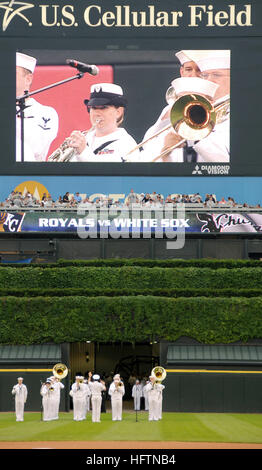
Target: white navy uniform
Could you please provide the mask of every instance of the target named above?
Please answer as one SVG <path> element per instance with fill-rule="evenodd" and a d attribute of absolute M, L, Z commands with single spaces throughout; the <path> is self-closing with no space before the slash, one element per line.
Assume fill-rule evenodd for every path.
<path fill-rule="evenodd" d="M 90 395 L 90 389 L 88 384 L 82 383 L 77 384 L 76 382 L 72 385 L 70 393 L 69 391 L 70 396 L 73 398 L 73 410 L 74 418 L 72 418 L 76 421 L 81 421 L 86 419 L 86 410 L 87 412 L 86 403 L 87 395 Z"/>
<path fill-rule="evenodd" d="M 54 415 L 55 419 L 57 419 L 59 418 L 58 413 L 59 415 L 60 398 L 61 390 L 64 389 L 64 385 L 59 381 L 53 383 L 54 390 L 53 394 L 54 408 Z"/>
<path fill-rule="evenodd" d="M 41 104 L 30 96 L 26 101 L 27 108 L 24 111 L 24 162 L 41 162 L 45 161 L 48 154 L 49 148 L 52 142 L 56 138 L 58 131 L 58 121 L 59 123 L 58 115 L 54 108 L 47 106 Z M 16 161 L 21 161 L 21 119 L 17 114 L 16 121 Z"/>
<path fill-rule="evenodd" d="M 145 386 L 144 384 L 143 390 L 143 394 L 145 402 L 145 409 L 147 412 L 149 408 L 148 399 L 148 392 L 146 388 L 147 384 Z"/>
<path fill-rule="evenodd" d="M 142 395 L 143 397 L 142 389 L 142 385 L 140 384 L 134 384 L 132 388 L 132 396 L 134 399 L 134 410 L 140 410 L 141 400 Z"/>
<path fill-rule="evenodd" d="M 16 421 L 23 421 L 24 419 L 24 406 L 27 399 L 28 392 L 27 389 L 26 385 L 22 384 L 17 384 L 13 387 L 12 392 L 12 394 L 15 395 L 15 405 L 16 417 Z"/>
<path fill-rule="evenodd" d="M 112 416 L 112 420 L 115 421 L 121 421 L 122 419 L 122 400 L 125 393 L 125 388 L 123 383 L 121 386 L 116 386 L 115 382 L 112 382 L 109 388 L 109 392 L 108 392 L 111 397 Z"/>
<path fill-rule="evenodd" d="M 42 396 L 43 417 L 43 421 L 50 421 L 54 419 L 54 411 L 53 407 L 54 403 L 54 398 L 53 394 L 54 392 L 53 385 L 49 385 L 51 386 L 49 387 L 45 384 L 43 384 L 41 388 L 40 393 Z"/>
<path fill-rule="evenodd" d="M 138 154 L 130 155 L 130 161 L 135 160 L 136 162 L 136 158 L 139 162 L 152 162 L 154 158 L 160 155 L 164 146 L 164 140 L 167 134 L 171 131 L 171 127 L 170 118 L 161 119 L 167 112 L 171 110 L 172 105 L 167 105 L 162 111 L 159 117 L 155 123 L 147 130 L 144 136 L 143 141 L 148 139 L 156 134 L 161 130 L 170 125 L 170 128 L 162 132 L 158 136 L 154 137 L 143 146 L 143 150 Z M 183 162 L 183 148 L 178 148 L 169 153 L 169 161 L 174 162 Z M 163 162 L 164 156 L 155 161 L 158 162 Z"/>
<path fill-rule="evenodd" d="M 86 137 L 87 147 L 81 154 L 74 156 L 71 161 L 74 162 L 123 162 L 122 158 L 124 158 L 127 153 L 136 146 L 136 142 L 132 136 L 128 134 L 124 128 L 118 128 L 117 130 L 105 136 L 99 137 L 95 137 L 95 129 L 89 132 Z"/>
<path fill-rule="evenodd" d="M 91 391 L 92 414 L 92 422 L 100 422 L 101 407 L 102 399 L 102 391 L 105 391 L 106 389 L 105 385 L 95 380 L 94 382 L 89 382 L 89 386 Z"/>
<path fill-rule="evenodd" d="M 162 392 L 165 387 L 164 385 L 160 384 L 154 384 L 154 386 L 151 382 L 145 386 L 145 390 L 148 392 L 149 414 L 149 421 L 157 421 L 162 418 Z"/>
<path fill-rule="evenodd" d="M 218 122 L 215 126 L 213 130 L 207 137 L 201 140 L 197 143 L 192 146 L 197 153 L 197 162 L 230 162 L 230 112 L 229 107 L 225 114 L 223 122 Z M 230 96 L 226 96 L 217 101 L 214 105 L 218 104 Z"/>

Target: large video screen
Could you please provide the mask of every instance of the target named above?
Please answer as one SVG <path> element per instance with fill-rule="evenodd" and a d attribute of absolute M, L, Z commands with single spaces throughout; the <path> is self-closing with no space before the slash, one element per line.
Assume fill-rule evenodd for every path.
<path fill-rule="evenodd" d="M 81 29 L 77 35 L 76 10 L 63 7 L 61 15 L 62 22 L 58 22 L 59 10 L 50 5 L 41 8 L 41 27 L 38 32 L 27 29 L 24 37 L 11 31 L 12 22 L 3 19 L 0 55 L 6 66 L 2 90 L 3 113 L 2 118 L 2 155 L 0 165 L 1 174 L 33 175 L 188 176 L 259 176 L 262 172 L 262 167 L 258 146 L 260 139 L 260 109 L 262 70 L 262 39 L 257 33 L 255 4 L 239 4 L 218 11 L 213 7 L 186 5 L 175 15 L 168 1 L 161 11 L 144 2 L 144 9 L 132 11 L 126 7 L 115 6 L 115 14 L 103 10 L 101 1 L 96 7 L 87 6 L 83 11 L 85 24 L 89 26 L 88 35 L 83 38 Z M 47 36 L 43 26 L 50 26 L 51 35 L 57 25 L 67 27 L 75 25 L 74 31 L 67 29 L 63 36 L 55 30 L 54 38 Z M 187 12 L 188 17 L 184 24 L 180 20 Z M 127 25 L 131 34 L 126 35 Z M 154 25 L 157 34 L 152 35 Z"/>

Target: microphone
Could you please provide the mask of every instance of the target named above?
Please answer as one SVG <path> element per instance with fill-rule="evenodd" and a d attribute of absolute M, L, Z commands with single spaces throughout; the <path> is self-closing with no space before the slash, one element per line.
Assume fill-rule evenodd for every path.
<path fill-rule="evenodd" d="M 88 73 L 92 75 L 98 75 L 99 71 L 98 67 L 95 65 L 91 65 L 80 62 L 73 59 L 66 59 L 66 63 L 72 67 L 77 68 L 77 70 L 84 73 Z"/>

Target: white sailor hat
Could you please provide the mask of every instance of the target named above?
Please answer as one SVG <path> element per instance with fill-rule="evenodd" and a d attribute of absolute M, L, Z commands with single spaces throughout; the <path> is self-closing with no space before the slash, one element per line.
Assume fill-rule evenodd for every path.
<path fill-rule="evenodd" d="M 28 70 L 32 73 L 33 73 L 36 65 L 37 59 L 34 58 L 34 57 L 18 52 L 16 54 L 16 66 L 19 66 L 24 68 Z"/>
<path fill-rule="evenodd" d="M 197 64 L 202 73 L 202 71 L 218 69 L 229 69 L 230 67 L 230 50 L 215 50 L 213 51 L 209 51 L 209 54 L 204 57 L 203 57 L 196 61 Z"/>
<path fill-rule="evenodd" d="M 84 100 L 84 104 L 89 107 L 96 106 L 110 105 L 117 106 L 127 106 L 127 101 L 124 96 L 121 86 L 115 84 L 109 83 L 101 83 L 99 84 L 95 84 L 91 86 L 91 92 L 89 100 Z"/>
<path fill-rule="evenodd" d="M 210 50 L 181 50 L 175 54 L 176 56 L 179 60 L 181 65 L 182 65 L 187 62 L 193 61 L 196 62 L 201 59 L 205 57 L 209 52 L 210 54 Z"/>
<path fill-rule="evenodd" d="M 120 378 L 120 374 L 115 374 L 114 377 L 114 379 L 117 378 L 121 379 Z"/>
<path fill-rule="evenodd" d="M 82 376 L 78 375 L 74 377 L 76 378 L 74 379 L 78 379 L 82 380 L 85 378 Z"/>
<path fill-rule="evenodd" d="M 94 374 L 93 376 L 93 380 L 99 380 L 100 378 L 100 376 L 98 374 Z"/>
<path fill-rule="evenodd" d="M 17 380 L 23 380 L 23 377 L 18 377 Z"/>
<path fill-rule="evenodd" d="M 207 97 L 213 98 L 217 89 L 219 85 L 213 82 L 197 77 L 182 77 L 176 79 L 172 81 L 172 85 L 175 91 L 176 95 L 183 93 L 194 93 L 209 96 Z"/>

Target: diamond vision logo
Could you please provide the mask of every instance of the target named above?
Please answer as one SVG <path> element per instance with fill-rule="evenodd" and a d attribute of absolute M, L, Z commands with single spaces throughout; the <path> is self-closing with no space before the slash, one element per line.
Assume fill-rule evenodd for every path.
<path fill-rule="evenodd" d="M 28 26 L 32 26 L 32 23 L 30 21 L 22 12 L 27 9 L 35 7 L 34 6 L 34 4 L 16 1 L 15 0 L 11 0 L 8 2 L 0 2 L 0 9 L 6 10 L 5 11 L 2 23 L 2 30 L 5 31 L 15 16 L 18 16 L 28 23 Z"/>

